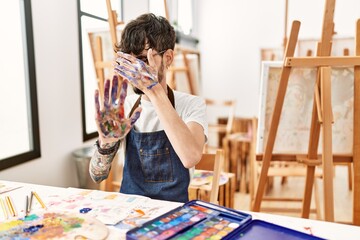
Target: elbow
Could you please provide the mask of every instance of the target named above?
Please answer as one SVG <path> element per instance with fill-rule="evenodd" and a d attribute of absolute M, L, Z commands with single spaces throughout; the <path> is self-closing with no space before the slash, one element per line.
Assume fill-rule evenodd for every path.
<path fill-rule="evenodd" d="M 185 168 L 189 169 L 195 166 L 201 159 L 202 155 L 202 151 L 195 151 L 191 153 L 188 157 L 186 161 L 183 161 L 183 164 Z"/>

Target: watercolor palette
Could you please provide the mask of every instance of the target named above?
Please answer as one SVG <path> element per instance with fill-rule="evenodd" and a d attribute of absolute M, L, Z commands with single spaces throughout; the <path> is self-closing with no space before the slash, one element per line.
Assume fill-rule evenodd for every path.
<path fill-rule="evenodd" d="M 15 239 L 22 240 L 45 239 L 59 239 L 57 240 L 66 239 L 99 239 L 97 240 L 105 239 L 108 235 L 108 228 L 102 223 L 94 218 L 81 214 L 65 212 L 45 212 L 43 213 L 34 213 L 25 217 L 11 220 L 0 223 L 0 239 Z"/>
<path fill-rule="evenodd" d="M 161 240 L 172 239 L 177 240 L 228 239 L 253 239 L 251 240 L 262 239 L 275 239 L 297 240 L 306 239 L 322 239 L 307 234 L 286 228 L 263 221 L 259 220 L 252 220 L 251 215 L 227 208 L 197 200 L 193 200 L 158 217 L 145 223 L 140 227 L 135 228 L 127 232 L 126 237 L 127 240 Z"/>

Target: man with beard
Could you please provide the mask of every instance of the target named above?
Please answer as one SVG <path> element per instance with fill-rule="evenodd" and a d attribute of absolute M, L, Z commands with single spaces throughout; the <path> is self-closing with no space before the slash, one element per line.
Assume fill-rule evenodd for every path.
<path fill-rule="evenodd" d="M 118 90 L 119 79 L 115 74 L 111 85 L 110 80 L 105 81 L 104 94 L 104 105 L 100 107 L 98 90 L 95 94 L 96 120 L 99 136 L 96 142 L 97 150 L 91 160 L 89 171 L 93 180 L 98 183 L 107 178 L 114 157 L 120 145 L 125 143 L 125 161 L 120 193 L 143 195 L 155 199 L 183 202 L 188 201 L 188 187 L 190 180 L 189 170 L 195 166 L 201 158 L 203 148 L 207 134 L 206 109 L 204 100 L 196 96 L 174 91 L 166 85 L 166 74 L 167 70 L 174 60 L 174 50 L 176 37 L 174 29 L 165 18 L 156 16 L 152 14 L 144 14 L 128 23 L 122 32 L 121 41 L 117 48 L 117 55 L 115 67 L 115 72 L 123 79 L 120 94 Z M 135 93 L 126 97 L 128 82 L 132 85 Z"/>

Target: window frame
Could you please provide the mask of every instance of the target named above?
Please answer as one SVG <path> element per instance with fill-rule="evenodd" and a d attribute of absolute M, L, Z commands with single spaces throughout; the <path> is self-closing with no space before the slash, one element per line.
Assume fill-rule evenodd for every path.
<path fill-rule="evenodd" d="M 31 0 L 18 0 L 23 2 L 19 3 L 23 8 L 21 9 L 23 18 L 22 21 L 22 29 L 25 30 L 25 37 L 26 45 L 25 43 L 27 55 L 24 54 L 24 59 L 26 59 L 27 66 L 26 67 L 28 76 L 24 76 L 29 81 L 24 84 L 27 84 L 28 98 L 30 102 L 28 106 L 28 114 L 30 113 L 30 118 L 29 131 L 31 132 L 29 141 L 32 148 L 30 151 L 18 154 L 17 155 L 2 159 L 0 159 L 0 171 L 34 159 L 41 157 L 40 140 L 39 127 L 38 108 L 37 99 L 36 76 L 33 33 L 32 18 L 31 4 Z"/>
<path fill-rule="evenodd" d="M 82 120 L 81 118 L 82 126 L 82 132 L 83 142 L 93 139 L 99 136 L 97 131 L 89 132 L 89 134 L 86 128 L 86 110 L 85 91 L 84 66 L 83 52 L 82 33 L 82 25 L 81 20 L 82 16 L 84 16 L 98 20 L 108 22 L 108 19 L 103 18 L 92 14 L 91 13 L 83 12 L 81 9 L 81 0 L 77 0 L 78 20 L 78 29 L 79 47 L 79 51 L 80 71 L 80 75 L 81 97 L 81 112 Z M 120 17 L 123 18 L 123 2 L 122 0 L 118 0 L 120 3 L 121 12 L 120 13 Z M 102 4 L 106 4 L 105 1 L 100 3 Z"/>

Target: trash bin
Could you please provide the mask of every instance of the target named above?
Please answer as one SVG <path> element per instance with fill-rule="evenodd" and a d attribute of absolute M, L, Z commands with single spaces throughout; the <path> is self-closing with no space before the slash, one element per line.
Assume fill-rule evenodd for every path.
<path fill-rule="evenodd" d="M 89 147 L 84 147 L 73 151 L 72 155 L 74 159 L 76 166 L 79 185 L 80 188 L 89 189 L 99 189 L 99 184 L 93 182 L 90 176 L 89 171 L 89 166 L 91 158 L 94 153 L 95 149 L 94 145 Z"/>

